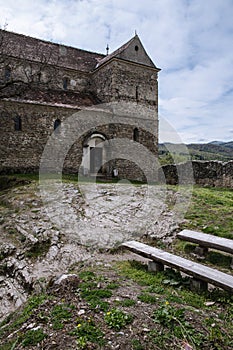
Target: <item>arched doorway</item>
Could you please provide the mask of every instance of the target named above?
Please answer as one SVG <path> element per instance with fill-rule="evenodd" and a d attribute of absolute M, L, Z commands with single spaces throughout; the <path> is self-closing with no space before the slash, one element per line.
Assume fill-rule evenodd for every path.
<path fill-rule="evenodd" d="M 106 138 L 103 134 L 96 132 L 92 134 L 84 141 L 83 148 L 83 153 L 82 166 L 84 175 L 94 175 L 97 173 L 102 173 L 103 171 L 103 166 L 102 166 L 105 162 L 106 154 L 106 150 L 104 144 L 103 144 L 106 139 Z"/>

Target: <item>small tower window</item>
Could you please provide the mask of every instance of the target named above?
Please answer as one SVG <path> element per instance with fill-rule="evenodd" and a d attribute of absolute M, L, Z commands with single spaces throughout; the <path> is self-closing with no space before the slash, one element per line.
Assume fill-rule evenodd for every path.
<path fill-rule="evenodd" d="M 136 142 L 140 141 L 139 140 L 139 132 L 138 128 L 135 128 L 133 132 L 133 140 Z"/>
<path fill-rule="evenodd" d="M 135 95 L 136 98 L 137 103 L 139 100 L 139 88 L 140 87 L 136 86 L 136 97 Z"/>
<path fill-rule="evenodd" d="M 42 73 L 40 72 L 38 72 L 37 75 L 38 82 L 41 82 Z"/>
<path fill-rule="evenodd" d="M 10 67 L 6 67 L 5 70 L 5 80 L 8 81 L 11 79 L 11 68 Z"/>
<path fill-rule="evenodd" d="M 69 81 L 67 77 L 66 77 L 64 78 L 63 79 L 63 89 L 66 90 L 67 90 L 68 86 L 68 83 Z"/>
<path fill-rule="evenodd" d="M 60 119 L 56 119 L 54 123 L 54 129 L 55 133 L 59 133 L 60 132 L 60 128 L 59 127 L 61 124 L 61 120 Z"/>
<path fill-rule="evenodd" d="M 15 131 L 21 131 L 22 129 L 22 123 L 21 118 L 20 116 L 16 116 L 14 119 L 14 127 Z"/>
<path fill-rule="evenodd" d="M 139 49 L 140 48 L 136 45 L 135 47 L 135 51 L 138 51 Z"/>

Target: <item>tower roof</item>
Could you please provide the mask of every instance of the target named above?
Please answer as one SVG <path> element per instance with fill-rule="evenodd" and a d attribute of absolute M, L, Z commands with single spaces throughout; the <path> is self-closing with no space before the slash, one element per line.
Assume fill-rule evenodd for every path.
<path fill-rule="evenodd" d="M 116 58 L 132 62 L 141 64 L 155 69 L 159 70 L 150 58 L 147 53 L 144 47 L 143 46 L 141 41 L 137 34 L 127 42 L 124 44 L 119 48 L 99 61 L 96 67 L 97 68 L 114 58 Z"/>

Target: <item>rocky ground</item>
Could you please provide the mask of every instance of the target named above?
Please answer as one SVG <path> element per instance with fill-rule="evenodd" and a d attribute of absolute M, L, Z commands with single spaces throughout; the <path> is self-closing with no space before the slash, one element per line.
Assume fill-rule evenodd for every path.
<path fill-rule="evenodd" d="M 41 291 L 49 280 L 69 270 L 71 266 L 77 262 L 98 259 L 109 259 L 104 254 L 108 249 L 116 247 L 123 241 L 143 236 L 149 236 L 169 243 L 177 229 L 180 218 L 175 212 L 169 209 L 182 195 L 171 190 L 166 192 L 161 188 L 154 188 L 152 193 L 146 185 L 134 186 L 127 184 L 88 184 L 82 183 L 79 188 L 77 184 L 70 183 L 56 184 L 51 187 L 33 182 L 3 190 L 0 197 L 0 233 L 1 237 L 0 248 L 0 300 L 1 304 L 0 319 L 21 305 L 33 291 Z"/>
<path fill-rule="evenodd" d="M 200 347 L 207 350 L 222 349 L 231 349 L 229 338 L 233 335 L 232 322 L 232 304 L 224 293 L 203 296 L 191 293 L 182 276 L 165 274 L 161 276 L 148 273 L 144 264 L 146 259 L 119 249 L 121 242 L 130 239 L 144 239 L 169 248 L 175 237 L 189 202 L 189 191 L 175 188 L 163 188 L 158 186 L 134 185 L 127 183 L 105 184 L 58 182 L 16 181 L 17 186 L 11 181 L 11 187 L 3 189 L 0 194 L 0 319 L 4 320 L 0 328 L 0 348 L 4 350 L 41 349 L 120 349 L 145 350 L 173 348 L 187 350 L 198 350 Z"/>

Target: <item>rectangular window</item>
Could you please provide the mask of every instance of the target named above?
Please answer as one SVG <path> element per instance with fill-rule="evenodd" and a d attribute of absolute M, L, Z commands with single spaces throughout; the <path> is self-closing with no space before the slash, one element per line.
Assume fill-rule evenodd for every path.
<path fill-rule="evenodd" d="M 5 80 L 8 81 L 11 79 L 11 71 L 10 67 L 6 67 L 5 70 Z"/>
<path fill-rule="evenodd" d="M 21 118 L 20 116 L 16 116 L 14 119 L 14 127 L 15 131 L 21 131 L 22 129 L 22 123 Z"/>
<path fill-rule="evenodd" d="M 63 81 L 63 89 L 66 90 L 67 90 L 68 86 L 68 78 L 64 78 Z"/>

